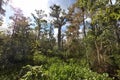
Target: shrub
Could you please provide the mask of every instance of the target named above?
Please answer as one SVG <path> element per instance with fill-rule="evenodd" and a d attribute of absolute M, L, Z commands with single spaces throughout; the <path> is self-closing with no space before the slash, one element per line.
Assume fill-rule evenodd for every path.
<path fill-rule="evenodd" d="M 109 78 L 108 79 L 108 74 L 104 73 L 105 74 L 99 74 L 95 72 L 93 72 L 88 68 L 84 67 L 84 68 L 80 66 L 77 64 L 69 64 L 63 63 L 65 64 L 60 64 L 56 63 L 56 64 L 51 65 L 48 71 L 47 70 L 47 75 L 49 75 L 49 80 L 113 80 Z"/>
<path fill-rule="evenodd" d="M 44 71 L 42 67 L 43 66 L 32 66 L 28 65 L 24 67 L 23 68 L 21 71 L 19 77 L 20 75 L 20 79 L 18 80 L 46 80 L 46 76 L 43 71 Z"/>
<path fill-rule="evenodd" d="M 36 51 L 33 56 L 34 65 L 35 64 L 45 64 L 46 62 L 46 58 L 47 60 L 46 56 L 42 55 L 43 54 L 39 51 L 40 52 Z"/>
<path fill-rule="evenodd" d="M 41 65 L 43 66 L 32 66 L 28 65 L 24 67 L 23 68 L 20 76 L 20 80 L 113 80 L 107 76 L 109 75 L 105 73 L 102 74 L 99 74 L 90 70 L 88 66 L 85 66 L 86 61 L 85 63 L 84 59 L 82 64 L 81 65 L 81 61 L 78 61 L 73 59 L 69 59 L 67 62 L 67 63 L 63 61 L 57 57 L 52 57 L 54 58 L 47 57 L 43 55 L 39 54 L 39 56 L 38 57 L 36 56 L 38 59 L 35 60 L 42 61 L 44 62 L 46 59 L 46 63 L 44 64 Z M 39 59 L 40 58 L 42 59 Z"/>

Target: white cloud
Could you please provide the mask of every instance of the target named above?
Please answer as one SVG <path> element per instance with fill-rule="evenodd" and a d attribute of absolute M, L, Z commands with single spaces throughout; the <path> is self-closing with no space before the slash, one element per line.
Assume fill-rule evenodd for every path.
<path fill-rule="evenodd" d="M 48 4 L 48 0 L 12 0 L 11 3 L 12 6 L 16 8 L 16 7 L 21 9 L 22 11 L 23 9 L 23 14 L 24 12 L 25 16 L 30 16 L 32 12 L 34 12 L 35 9 L 41 10 L 39 9 L 45 10 L 46 13 L 48 13 L 48 7 L 49 9 Z"/>
<path fill-rule="evenodd" d="M 50 10 L 49 7 L 54 4 L 58 4 L 59 5 L 63 8 L 66 9 L 74 2 L 76 1 L 74 0 L 70 1 L 72 0 L 11 0 L 11 5 L 16 8 L 17 7 L 18 8 L 22 8 L 20 9 L 24 11 L 22 12 L 26 15 L 24 16 L 31 16 L 30 12 L 31 13 L 34 12 L 35 8 L 36 9 L 40 10 L 41 9 L 45 11 L 48 16 Z"/>

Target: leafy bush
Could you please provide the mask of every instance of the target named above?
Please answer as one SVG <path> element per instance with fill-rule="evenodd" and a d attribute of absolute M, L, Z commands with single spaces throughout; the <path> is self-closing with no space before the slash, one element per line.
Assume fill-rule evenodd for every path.
<path fill-rule="evenodd" d="M 120 70 L 117 70 L 117 78 L 120 79 Z"/>
<path fill-rule="evenodd" d="M 43 74 L 43 70 L 42 66 L 32 66 L 28 65 L 24 67 L 23 68 L 20 73 L 20 79 L 18 80 L 40 80 L 38 79 L 42 80 L 45 80 L 46 77 L 44 73 Z"/>
<path fill-rule="evenodd" d="M 81 66 L 77 61 L 76 63 L 72 60 L 71 59 L 69 63 L 64 62 L 58 58 L 56 57 L 54 58 L 48 58 L 46 67 L 45 68 L 45 64 L 42 66 L 32 66 L 28 65 L 23 68 L 22 71 L 22 77 L 21 75 L 20 80 L 113 80 L 107 76 L 109 75 L 105 73 L 103 74 L 99 74 L 95 72 L 92 72 L 88 67 L 84 67 L 83 65 Z M 49 65 L 47 64 L 49 61 Z"/>
<path fill-rule="evenodd" d="M 46 62 L 47 57 L 43 55 L 42 54 L 40 51 L 36 51 L 33 56 L 34 65 L 35 64 L 45 64 Z"/>
<path fill-rule="evenodd" d="M 93 72 L 88 68 L 79 66 L 78 64 L 67 64 L 65 63 L 61 64 L 58 63 L 51 65 L 48 71 L 47 72 L 48 76 L 49 74 L 49 80 L 113 80 L 109 78 L 108 79 L 108 74 L 104 73 L 105 74 L 99 74 L 95 72 Z"/>

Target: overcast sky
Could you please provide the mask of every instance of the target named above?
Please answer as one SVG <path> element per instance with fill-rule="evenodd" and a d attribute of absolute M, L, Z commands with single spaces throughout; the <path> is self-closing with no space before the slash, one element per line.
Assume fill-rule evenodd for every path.
<path fill-rule="evenodd" d="M 26 16 L 30 16 L 31 14 L 29 13 L 34 12 L 35 9 L 39 9 L 38 10 L 42 9 L 43 10 L 48 14 L 50 9 L 48 8 L 52 5 L 55 4 L 59 5 L 63 8 L 65 9 L 69 7 L 75 0 L 12 0 L 10 5 L 12 5 L 12 6 L 17 8 L 21 8 L 22 11 L 23 9 L 23 11 Z"/>
<path fill-rule="evenodd" d="M 66 9 L 77 0 L 10 0 L 9 4 L 5 7 L 6 11 L 6 16 L 4 18 L 4 22 L 2 26 L 1 28 L 0 26 L 0 30 L 1 29 L 7 28 L 7 26 L 9 22 L 9 16 L 13 15 L 13 12 L 11 8 L 9 7 L 12 6 L 15 8 L 20 8 L 23 12 L 25 16 L 30 17 L 32 12 L 33 14 L 35 11 L 35 9 L 39 10 L 43 9 L 41 10 L 44 10 L 47 15 L 49 15 L 50 9 L 49 7 L 54 4 L 60 5 L 62 8 Z"/>

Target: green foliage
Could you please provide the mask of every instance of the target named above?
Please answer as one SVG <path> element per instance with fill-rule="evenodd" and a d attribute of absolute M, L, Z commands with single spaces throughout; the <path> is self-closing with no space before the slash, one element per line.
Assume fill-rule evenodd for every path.
<path fill-rule="evenodd" d="M 48 59 L 51 60 L 48 62 L 52 64 L 49 66 L 46 67 L 48 68 L 42 67 L 45 65 L 41 66 L 32 66 L 28 65 L 26 66 L 22 69 L 22 73 L 20 73 L 24 76 L 20 77 L 20 80 L 40 80 L 38 79 L 45 80 L 78 80 L 78 79 L 82 80 L 86 79 L 84 80 L 113 80 L 109 78 L 108 79 L 108 74 L 104 73 L 105 74 L 99 74 L 95 72 L 92 72 L 89 68 L 80 66 L 78 63 L 66 63 L 62 61 L 61 61 L 57 58 L 50 58 L 52 59 Z"/>
<path fill-rule="evenodd" d="M 87 68 L 85 66 L 84 68 L 80 66 L 77 64 L 71 64 L 61 63 L 63 64 L 59 63 L 61 64 L 57 63 L 56 64 L 52 64 L 49 69 L 48 72 L 49 77 L 50 75 L 50 80 L 53 80 L 51 79 L 56 80 L 79 80 L 77 79 L 84 80 L 82 79 L 91 80 L 107 80 L 105 79 L 109 80 L 113 80 L 109 78 L 106 78 L 109 76 L 106 74 L 101 75 L 94 72 L 93 72 Z"/>
<path fill-rule="evenodd" d="M 119 80 L 120 78 L 120 70 L 117 70 L 117 76 Z"/>
<path fill-rule="evenodd" d="M 118 54 L 114 54 L 113 56 L 115 60 L 116 61 L 114 61 L 116 65 L 117 63 L 117 65 L 120 69 L 120 55 Z"/>
<path fill-rule="evenodd" d="M 20 73 L 20 77 L 21 76 L 19 80 L 46 80 L 46 76 L 43 72 L 42 66 L 32 66 L 28 65 L 24 67 L 23 68 Z"/>
<path fill-rule="evenodd" d="M 46 63 L 47 59 L 46 61 L 47 57 L 43 55 L 42 54 L 40 51 L 36 51 L 33 56 L 34 65 L 35 64 L 42 64 Z"/>
<path fill-rule="evenodd" d="M 0 80 L 16 80 L 16 76 L 13 72 L 12 74 L 6 75 L 0 75 Z"/>

